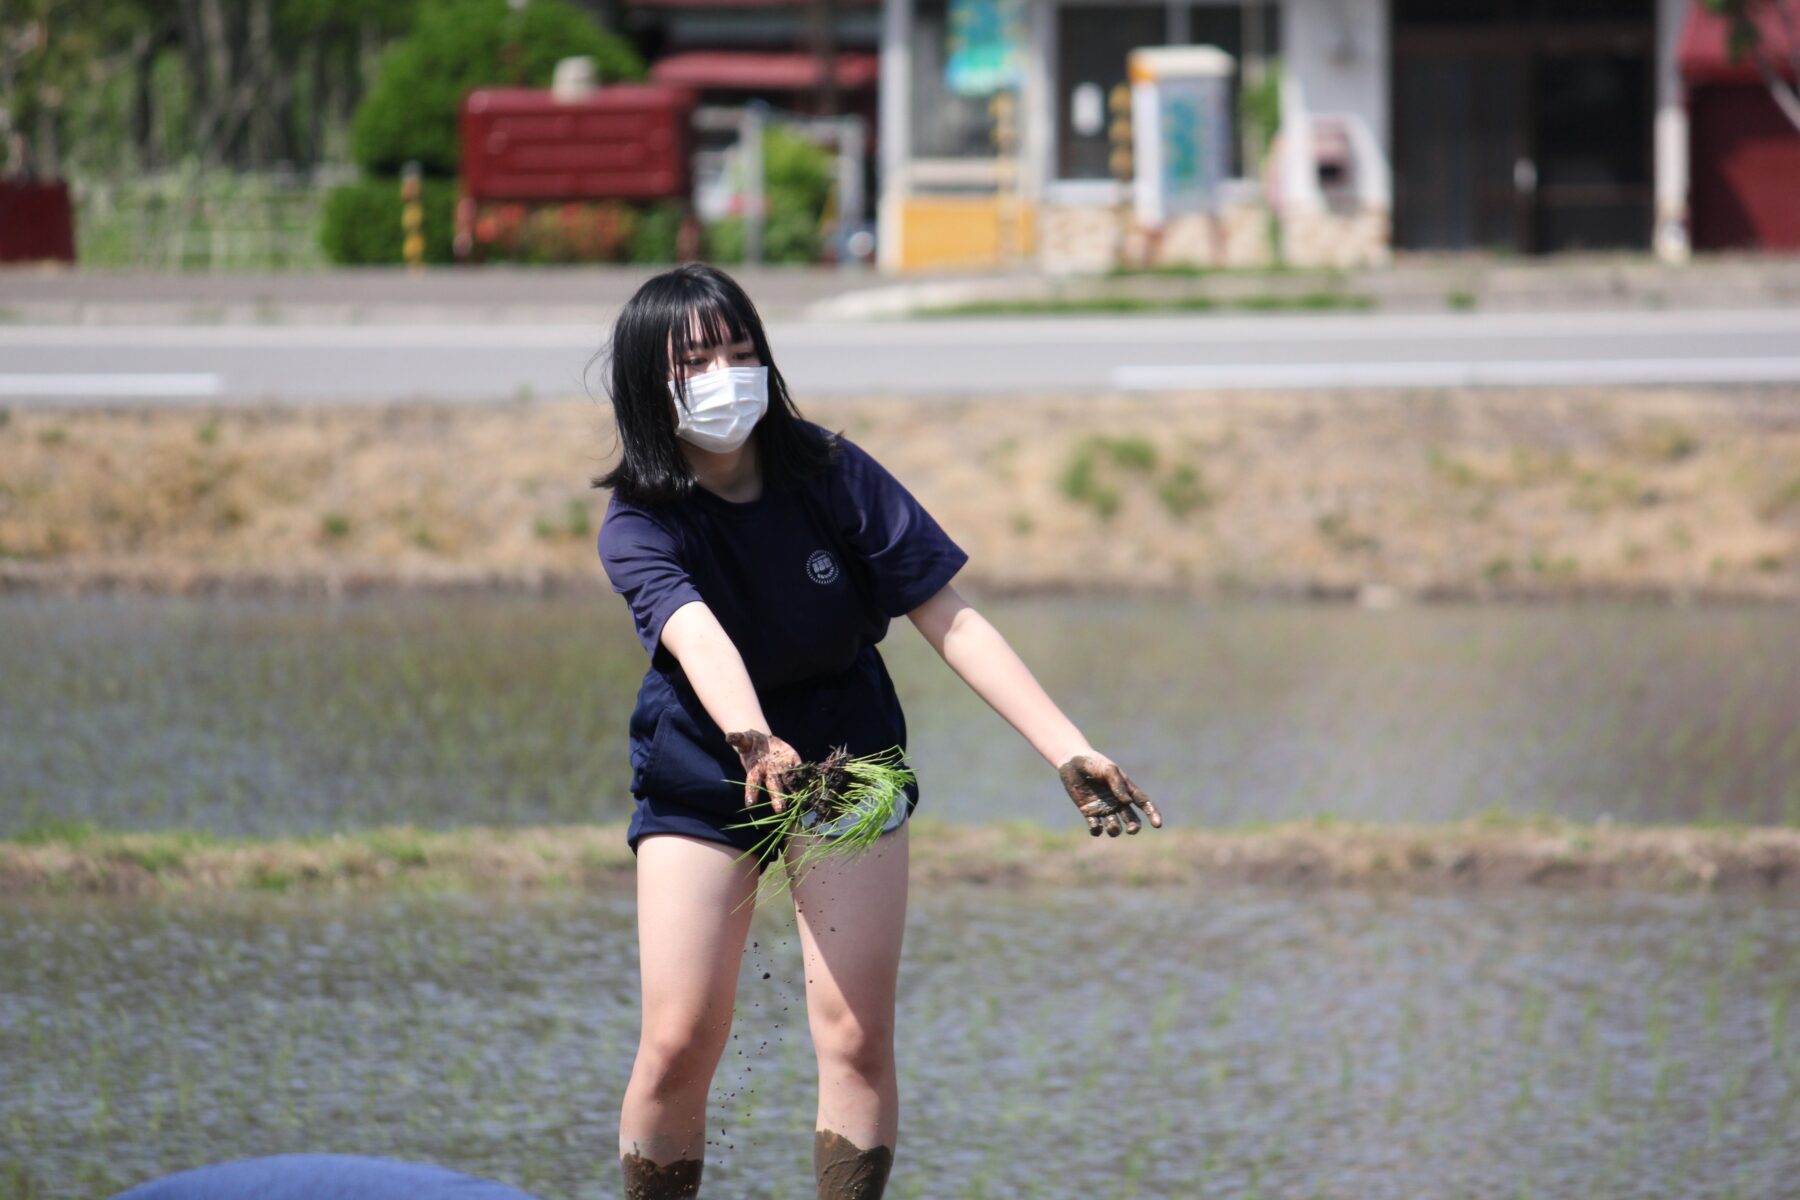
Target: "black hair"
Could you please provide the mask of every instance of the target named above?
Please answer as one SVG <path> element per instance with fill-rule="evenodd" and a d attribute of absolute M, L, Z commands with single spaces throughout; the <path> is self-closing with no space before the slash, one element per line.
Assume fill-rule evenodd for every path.
<path fill-rule="evenodd" d="M 832 437 L 802 419 L 773 360 L 763 325 L 752 301 L 737 282 L 720 269 L 704 263 L 687 263 L 653 277 L 638 288 L 616 317 L 611 336 L 608 388 L 621 446 L 621 459 L 612 469 L 592 480 L 593 487 L 613 489 L 624 501 L 648 507 L 688 497 L 697 483 L 678 445 L 670 401 L 671 364 L 683 361 L 693 349 L 750 340 L 768 373 L 768 410 L 753 431 L 765 487 L 787 489 L 826 467 L 836 450 Z M 686 381 L 677 383 L 681 403 L 686 404 Z"/>

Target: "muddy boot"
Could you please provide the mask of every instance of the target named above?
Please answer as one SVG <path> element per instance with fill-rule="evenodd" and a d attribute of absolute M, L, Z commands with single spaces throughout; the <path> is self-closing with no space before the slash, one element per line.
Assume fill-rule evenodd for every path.
<path fill-rule="evenodd" d="M 828 1130 L 817 1130 L 815 1140 L 815 1171 L 818 1189 L 818 1200 L 881 1200 L 893 1161 L 893 1148 L 884 1146 L 861 1149 L 842 1136 Z"/>
<path fill-rule="evenodd" d="M 677 1160 L 663 1165 L 659 1165 L 633 1151 L 621 1158 L 625 1200 L 691 1200 L 699 1194 L 703 1161 L 696 1159 Z"/>

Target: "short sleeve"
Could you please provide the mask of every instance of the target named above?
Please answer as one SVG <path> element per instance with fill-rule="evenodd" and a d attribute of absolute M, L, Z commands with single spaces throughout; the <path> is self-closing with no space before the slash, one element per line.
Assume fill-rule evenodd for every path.
<path fill-rule="evenodd" d="M 912 611 L 944 587 L 967 562 L 967 555 L 898 480 L 861 448 L 839 436 L 841 452 L 838 460 L 840 521 L 847 540 L 867 564 L 873 580 L 876 603 L 885 616 L 896 619 Z"/>
<path fill-rule="evenodd" d="M 654 661 L 659 655 L 661 632 L 669 616 L 685 604 L 703 599 L 678 555 L 678 541 L 674 534 L 640 510 L 619 504 L 615 496 L 599 531 L 598 546 L 602 564 L 614 591 L 622 596 L 631 610 L 637 634 Z"/>

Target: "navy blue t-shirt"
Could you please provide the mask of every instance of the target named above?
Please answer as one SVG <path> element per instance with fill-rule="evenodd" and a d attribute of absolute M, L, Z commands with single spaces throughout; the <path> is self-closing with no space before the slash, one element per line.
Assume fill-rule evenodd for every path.
<path fill-rule="evenodd" d="M 742 807 L 742 766 L 660 639 L 667 617 L 689 602 L 706 602 L 742 656 L 773 733 L 813 762 L 841 744 L 858 756 L 905 744 L 904 716 L 876 647 L 892 619 L 911 612 L 950 581 L 968 558 L 900 482 L 863 450 L 840 436 L 831 468 L 789 490 L 766 486 L 757 500 L 737 504 L 698 487 L 683 501 L 652 507 L 633 506 L 614 494 L 598 536 L 600 557 L 613 588 L 625 598 L 651 660 L 630 725 L 633 794 L 732 814 Z"/>

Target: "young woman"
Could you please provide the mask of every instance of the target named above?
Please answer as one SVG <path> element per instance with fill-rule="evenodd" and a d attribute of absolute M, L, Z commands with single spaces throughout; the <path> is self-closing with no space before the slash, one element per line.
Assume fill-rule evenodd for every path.
<path fill-rule="evenodd" d="M 735 991 L 759 875 L 744 806 L 770 796 L 778 809 L 786 773 L 841 746 L 857 756 L 905 745 L 905 719 L 876 646 L 893 618 L 906 616 L 953 669 L 1053 765 L 1094 835 L 1139 832 L 1137 809 L 1160 827 L 1155 805 L 1061 713 L 999 633 L 950 586 L 967 557 L 905 489 L 861 448 L 801 419 L 776 368 L 758 313 L 741 288 L 720 270 L 694 263 L 651 278 L 624 306 L 613 329 L 609 378 L 622 459 L 595 484 L 612 490 L 598 551 L 613 588 L 625 598 L 650 660 L 629 725 L 635 811 L 627 836 L 637 858 L 642 1004 L 641 1040 L 620 1116 L 620 1153 L 630 1200 L 695 1197 L 700 1189 L 709 1085 L 729 1035 Z M 810 869 L 792 888 L 805 966 L 808 1018 L 820 1072 L 814 1163 L 821 1200 L 882 1196 L 899 1125 L 892 1029 L 907 889 L 907 819 L 919 796 L 913 785 L 873 849 Z"/>

